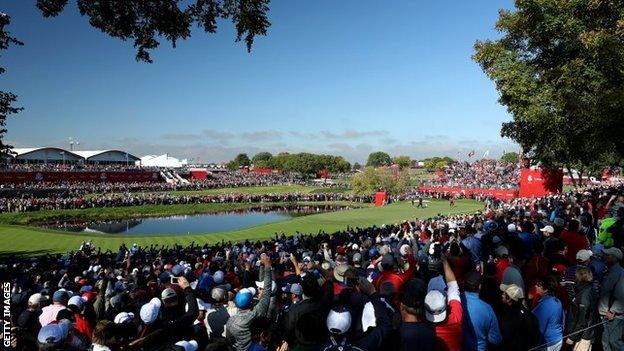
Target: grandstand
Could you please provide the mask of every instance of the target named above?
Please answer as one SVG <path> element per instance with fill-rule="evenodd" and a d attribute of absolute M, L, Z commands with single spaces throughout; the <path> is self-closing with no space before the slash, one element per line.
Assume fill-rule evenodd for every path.
<path fill-rule="evenodd" d="M 13 163 L 66 163 L 70 164 L 74 163 L 95 164 L 133 164 L 141 159 L 125 151 L 113 149 L 109 150 L 95 150 L 71 151 L 55 147 L 36 147 L 34 148 L 16 148 L 12 149 L 12 159 Z"/>

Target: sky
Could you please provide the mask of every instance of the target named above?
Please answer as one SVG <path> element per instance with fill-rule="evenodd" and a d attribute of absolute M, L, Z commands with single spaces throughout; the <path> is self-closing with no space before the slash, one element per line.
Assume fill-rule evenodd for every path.
<path fill-rule="evenodd" d="M 491 158 L 520 148 L 510 140 L 500 138 L 500 124 L 512 118 L 499 103 L 495 87 L 471 58 L 475 40 L 494 39 L 499 35 L 493 28 L 500 8 L 513 8 L 512 0 L 438 1 L 321 0 L 309 1 L 272 0 L 268 19 L 272 22 L 266 37 L 257 37 L 250 54 L 242 42 L 236 42 L 232 23 L 221 21 L 217 34 L 207 34 L 197 28 L 190 39 L 179 42 L 176 48 L 164 41 L 152 54 L 153 64 L 135 61 L 133 43 L 112 38 L 91 27 L 77 11 L 75 1 L 70 1 L 64 13 L 55 18 L 44 19 L 31 0 L 8 0 L 0 9 L 13 18 L 8 30 L 26 44 L 1 53 L 0 62 L 8 71 L 0 77 L 0 88 L 16 93 L 24 110 L 8 120 L 7 142 L 16 147 L 55 146 L 69 148 L 69 138 L 80 141 L 79 150 L 124 149 L 138 156 L 161 153 L 208 162 L 227 161 L 240 152 L 311 152 L 341 155 L 352 162 L 364 162 L 370 152 L 382 150 L 394 155 L 408 155 L 415 159 L 442 155 L 465 158 L 473 148 L 479 158 L 488 150 Z"/>

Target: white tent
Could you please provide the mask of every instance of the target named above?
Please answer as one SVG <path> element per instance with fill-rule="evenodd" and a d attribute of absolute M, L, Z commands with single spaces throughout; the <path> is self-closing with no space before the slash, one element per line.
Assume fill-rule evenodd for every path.
<path fill-rule="evenodd" d="M 180 160 L 167 154 L 161 155 L 147 155 L 140 158 L 140 164 L 138 161 L 137 164 L 145 167 L 149 167 L 172 168 L 181 168 L 187 166 L 187 159 Z"/>

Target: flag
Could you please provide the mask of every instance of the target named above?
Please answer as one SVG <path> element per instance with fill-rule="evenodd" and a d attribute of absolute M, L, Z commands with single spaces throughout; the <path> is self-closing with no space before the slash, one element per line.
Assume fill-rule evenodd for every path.
<path fill-rule="evenodd" d="M 483 156 L 483 158 L 485 158 L 489 156 L 489 150 L 485 151 L 485 152 Z"/>
<path fill-rule="evenodd" d="M 473 150 L 468 153 L 468 157 L 471 157 L 475 155 L 475 151 Z"/>

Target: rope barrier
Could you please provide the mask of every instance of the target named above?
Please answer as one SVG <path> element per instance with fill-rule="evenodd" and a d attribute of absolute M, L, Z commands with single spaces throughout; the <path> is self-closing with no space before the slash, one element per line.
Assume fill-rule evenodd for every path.
<path fill-rule="evenodd" d="M 579 330 L 564 336 L 563 336 L 562 340 L 564 343 L 566 339 L 571 336 L 585 331 L 596 327 L 604 324 L 610 320 L 605 320 L 603 321 L 595 324 Z M 539 346 L 530 349 L 527 351 L 534 351 L 546 348 L 548 346 L 548 342 Z"/>

